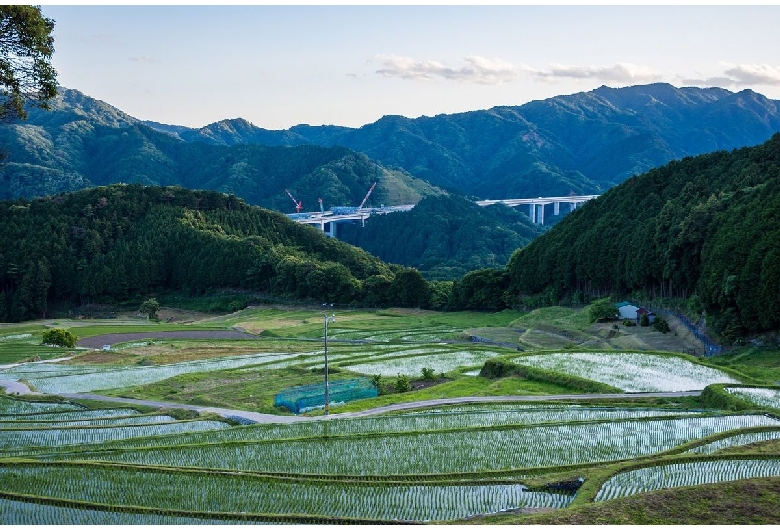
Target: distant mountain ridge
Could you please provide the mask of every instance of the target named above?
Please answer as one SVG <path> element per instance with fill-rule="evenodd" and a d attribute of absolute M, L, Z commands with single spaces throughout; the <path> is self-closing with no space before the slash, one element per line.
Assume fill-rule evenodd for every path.
<path fill-rule="evenodd" d="M 678 88 L 662 83 L 622 88 L 601 87 L 592 91 L 556 97 L 515 106 L 413 119 L 391 115 L 358 128 L 302 125 L 279 131 L 263 129 L 241 118 L 222 120 L 199 129 L 139 120 L 107 104 L 64 87 L 50 112 L 32 109 L 28 122 L 0 125 L 0 145 L 7 157 L 0 174 L 0 198 L 31 197 L 122 181 L 152 184 L 194 186 L 239 194 L 252 204 L 289 211 L 288 198 L 278 183 L 267 186 L 268 178 L 249 155 L 263 150 L 270 156 L 274 148 L 308 148 L 308 157 L 313 146 L 324 148 L 345 147 L 385 167 L 372 172 L 392 177 L 393 182 L 380 183 L 371 200 L 389 203 L 391 195 L 412 202 L 436 192 L 432 186 L 483 198 L 509 198 L 600 193 L 631 176 L 687 156 L 760 144 L 780 129 L 780 104 L 748 89 L 737 93 L 720 88 Z M 317 172 L 307 166 L 307 174 L 285 176 L 286 183 L 308 205 L 315 206 L 319 196 L 329 204 L 357 204 L 373 180 L 368 177 L 353 185 L 332 181 L 332 170 Z M 277 151 L 278 158 L 295 169 L 294 155 Z"/>
<path fill-rule="evenodd" d="M 186 133 L 186 128 L 156 124 L 155 129 L 111 106 L 88 97 L 78 91 L 62 88 L 50 111 L 31 109 L 27 122 L 0 124 L 0 149 L 6 157 L 0 166 L 0 199 L 24 197 L 31 198 L 122 182 L 164 186 L 176 185 L 192 189 L 204 189 L 236 194 L 249 203 L 286 212 L 296 209 L 285 190 L 289 189 L 308 211 L 317 209 L 319 197 L 328 205 L 358 205 L 373 182 L 379 183 L 367 205 L 415 203 L 423 197 L 444 192 L 400 170 L 381 167 L 364 155 L 343 147 L 324 147 L 312 145 L 285 147 L 240 143 L 233 145 L 184 141 L 177 135 Z M 235 126 L 225 130 L 223 137 L 234 137 L 241 128 Z M 219 128 L 211 127 L 212 138 L 219 138 Z"/>
<path fill-rule="evenodd" d="M 329 146 L 340 145 L 363 153 L 385 165 L 402 167 L 413 175 L 435 185 L 484 198 L 507 198 L 563 195 L 572 191 L 585 194 L 599 193 L 635 174 L 640 174 L 675 159 L 716 151 L 760 144 L 780 130 L 780 104 L 751 90 L 736 93 L 720 88 L 677 88 L 668 84 L 659 83 L 625 88 L 601 87 L 592 91 L 555 97 L 518 106 L 507 106 L 456 114 L 416 118 L 388 116 L 359 128 L 299 125 L 283 131 L 265 130 L 241 119 L 221 121 L 204 127 L 178 132 L 183 140 L 230 145 L 249 143 L 282 146 L 310 144 Z"/>

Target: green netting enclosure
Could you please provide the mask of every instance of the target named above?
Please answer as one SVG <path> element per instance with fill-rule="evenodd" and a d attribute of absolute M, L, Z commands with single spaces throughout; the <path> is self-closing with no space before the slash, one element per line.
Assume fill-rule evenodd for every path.
<path fill-rule="evenodd" d="M 324 383 L 287 388 L 275 396 L 274 405 L 283 407 L 296 414 L 324 406 L 325 402 L 325 387 Z M 329 381 L 329 395 L 331 405 L 337 403 L 345 403 L 354 400 L 378 396 L 378 392 L 376 387 L 370 379 L 363 378 Z"/>

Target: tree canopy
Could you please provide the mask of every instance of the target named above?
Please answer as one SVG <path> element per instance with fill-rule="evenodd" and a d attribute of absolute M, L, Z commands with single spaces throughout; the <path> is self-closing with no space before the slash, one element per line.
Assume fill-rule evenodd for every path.
<path fill-rule="evenodd" d="M 264 293 L 275 298 L 373 306 L 431 307 L 432 289 L 418 271 L 384 263 L 360 249 L 323 235 L 319 230 L 293 222 L 284 215 L 247 204 L 235 196 L 207 191 L 192 191 L 176 187 L 146 187 L 136 184 L 101 187 L 29 201 L 0 201 L 0 321 L 17 321 L 45 317 L 50 304 L 68 308 L 90 303 L 117 303 L 172 291 L 194 295 L 227 289 Z M 446 297 L 436 289 L 437 306 L 445 305 Z M 153 304 L 140 310 L 149 313 Z"/>
<path fill-rule="evenodd" d="M 780 329 L 780 143 L 780 133 L 764 144 L 728 152 L 722 151 L 676 161 L 629 180 L 586 204 L 529 245 L 514 254 L 507 267 L 510 278 L 510 291 L 520 296 L 552 291 L 559 298 L 579 291 L 594 296 L 634 296 L 640 299 L 667 298 L 690 299 L 697 312 L 705 311 L 709 325 L 727 339 Z"/>
<path fill-rule="evenodd" d="M 48 102 L 57 95 L 56 71 L 51 64 L 51 58 L 54 51 L 54 40 L 52 34 L 54 27 L 54 21 L 43 16 L 39 7 L 22 5 L 1 5 L 0 10 L 0 119 L 7 120 L 17 118 L 25 119 L 27 115 L 24 105 L 31 103 L 41 108 L 49 108 Z"/>

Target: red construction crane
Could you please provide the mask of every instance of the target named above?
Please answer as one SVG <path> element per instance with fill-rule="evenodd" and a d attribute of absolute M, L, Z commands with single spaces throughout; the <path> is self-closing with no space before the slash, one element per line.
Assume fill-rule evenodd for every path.
<path fill-rule="evenodd" d="M 303 208 L 302 203 L 301 201 L 297 201 L 295 198 L 288 189 L 285 189 L 286 192 L 295 204 L 296 212 L 300 213 Z"/>
<path fill-rule="evenodd" d="M 360 204 L 358 208 L 359 209 L 363 208 L 363 207 L 373 190 L 377 184 L 378 183 L 374 183 L 369 190 L 363 200 Z"/>

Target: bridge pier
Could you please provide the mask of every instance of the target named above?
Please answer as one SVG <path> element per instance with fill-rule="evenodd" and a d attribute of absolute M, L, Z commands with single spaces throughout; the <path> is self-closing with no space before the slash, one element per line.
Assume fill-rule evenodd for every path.
<path fill-rule="evenodd" d="M 327 237 L 337 237 L 337 223 L 333 222 L 327 222 L 321 219 L 320 224 L 320 228 Z"/>

